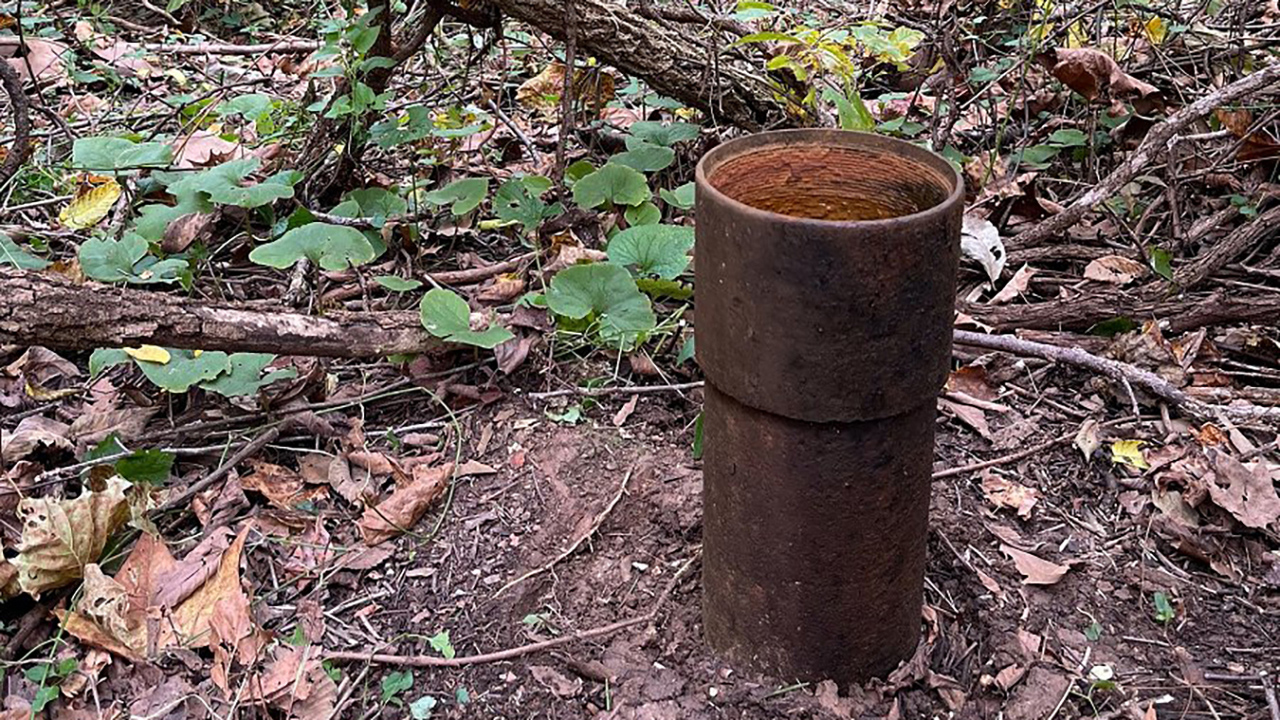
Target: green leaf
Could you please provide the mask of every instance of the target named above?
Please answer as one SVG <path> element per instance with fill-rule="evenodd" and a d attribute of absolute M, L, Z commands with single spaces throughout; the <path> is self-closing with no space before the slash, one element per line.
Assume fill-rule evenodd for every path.
<path fill-rule="evenodd" d="M 800 43 L 800 38 L 790 34 L 778 32 L 766 31 L 749 34 L 742 37 L 732 45 L 741 45 L 750 43 L 773 42 Z"/>
<path fill-rule="evenodd" d="M 296 377 L 297 373 L 294 368 L 275 370 L 262 377 L 262 371 L 275 359 L 275 355 L 267 353 L 235 353 L 228 356 L 229 370 L 212 380 L 201 384 L 202 388 L 228 397 L 237 396 L 252 396 L 257 394 L 260 389 L 278 380 Z"/>
<path fill-rule="evenodd" d="M 595 165 L 584 159 L 576 161 L 568 166 L 565 171 L 565 181 L 571 186 L 577 183 L 578 181 L 596 171 Z"/>
<path fill-rule="evenodd" d="M 420 302 L 420 316 L 423 327 L 432 335 L 452 342 L 490 349 L 512 338 L 513 334 L 499 325 L 494 324 L 480 332 L 473 331 L 470 326 L 470 310 L 465 300 L 447 289 L 435 288 L 426 293 Z"/>
<path fill-rule="evenodd" d="M 860 95 L 856 90 L 850 90 L 847 97 L 830 88 L 826 88 L 823 93 L 824 97 L 836 105 L 841 129 L 869 132 L 876 128 L 876 120 L 867 108 Z"/>
<path fill-rule="evenodd" d="M 455 657 L 456 652 L 450 641 L 449 632 L 445 630 L 428 639 L 431 647 L 447 659 L 451 659 Z"/>
<path fill-rule="evenodd" d="M 548 204 L 541 200 L 539 195 L 549 188 L 550 181 L 539 176 L 509 179 L 500 186 L 494 198 L 494 213 L 503 222 L 518 222 L 522 227 L 523 233 L 527 235 L 536 230 L 543 220 L 564 213 L 564 208 L 560 203 Z M 542 186 L 545 179 L 547 187 Z"/>
<path fill-rule="evenodd" d="M 30 705 L 30 709 L 33 714 L 41 713 L 49 703 L 56 699 L 60 696 L 60 690 L 57 685 L 41 687 L 36 693 Z"/>
<path fill-rule="evenodd" d="M 108 348 L 99 348 L 92 352 L 88 362 L 90 377 L 96 377 L 101 371 L 113 366 L 123 364 L 129 362 L 130 358 L 126 352 L 122 349 Z"/>
<path fill-rule="evenodd" d="M 258 264 L 279 269 L 289 268 L 304 256 L 324 270 L 337 271 L 367 263 L 375 257 L 375 249 L 360 231 L 354 228 L 323 223 L 312 223 L 288 231 L 275 241 L 255 248 L 249 255 L 249 259 Z"/>
<path fill-rule="evenodd" d="M 1102 635 L 1104 629 L 1102 625 L 1097 622 L 1094 622 L 1086 628 L 1084 632 L 1087 639 L 1091 641 L 1097 641 Z"/>
<path fill-rule="evenodd" d="M 69 657 L 61 659 L 54 669 L 54 673 L 59 677 L 66 677 L 78 667 L 78 660 L 74 657 Z"/>
<path fill-rule="evenodd" d="M 661 170 L 671 165 L 675 157 L 675 151 L 670 148 L 641 141 L 633 143 L 628 141 L 629 150 L 615 155 L 610 159 L 610 163 L 616 163 L 643 172 L 651 172 Z"/>
<path fill-rule="evenodd" d="M 243 184 L 247 177 L 261 166 L 261 160 L 253 157 L 230 161 L 194 174 L 187 174 L 169 185 L 169 191 L 176 196 L 189 195 L 198 192 L 204 192 L 212 202 L 246 208 L 252 208 L 270 204 L 279 199 L 292 197 L 294 193 L 289 176 L 278 174 L 260 183 L 248 185 Z M 174 175 L 166 172 L 165 177 L 170 178 Z"/>
<path fill-rule="evenodd" d="M 88 461 L 95 460 L 117 454 L 127 452 L 127 450 L 118 438 L 117 434 L 113 432 L 86 452 L 81 461 Z"/>
<path fill-rule="evenodd" d="M 415 290 L 422 286 L 422 282 L 415 279 L 407 279 L 396 276 L 378 276 L 373 279 L 378 284 L 394 292 L 405 292 Z"/>
<path fill-rule="evenodd" d="M 413 684 L 413 675 L 412 671 L 407 670 L 405 671 L 393 671 L 384 676 L 381 683 L 381 701 L 385 704 L 403 692 L 409 690 Z"/>
<path fill-rule="evenodd" d="M 624 217 L 630 226 L 636 226 L 655 225 L 661 221 L 661 211 L 654 203 L 647 201 L 642 204 L 628 207 L 624 213 Z"/>
<path fill-rule="evenodd" d="M 1033 169 L 1044 169 L 1048 167 L 1049 163 L 1060 151 L 1060 147 L 1049 145 L 1037 145 L 1025 148 L 1021 153 L 1019 157 L 1021 163 Z"/>
<path fill-rule="evenodd" d="M 487 178 L 466 178 L 453 182 L 441 189 L 426 193 L 420 197 L 423 201 L 437 206 L 452 203 L 450 210 L 453 215 L 458 216 L 464 215 L 478 207 L 483 201 L 487 195 L 489 182 Z"/>
<path fill-rule="evenodd" d="M 424 106 L 414 106 L 407 109 L 406 113 L 399 117 L 379 122 L 370 127 L 370 138 L 384 149 L 419 140 L 431 135 L 434 125 L 428 108 Z"/>
<path fill-rule="evenodd" d="M 694 460 L 698 460 L 702 459 L 704 448 L 704 417 L 701 411 L 695 420 L 694 431 L 694 436 L 692 446 L 692 456 Z"/>
<path fill-rule="evenodd" d="M 1171 253 L 1163 248 L 1153 246 L 1149 248 L 1152 269 L 1160 276 L 1169 281 L 1173 280 L 1173 272 L 1171 268 Z"/>
<path fill-rule="evenodd" d="M 1124 333 L 1131 332 L 1139 327 L 1138 323 L 1131 318 L 1123 317 L 1115 317 L 1095 324 L 1088 329 L 1089 334 L 1107 337 L 1114 337 Z"/>
<path fill-rule="evenodd" d="M 608 262 L 571 266 L 562 270 L 553 278 L 546 297 L 549 308 L 558 315 L 573 319 L 594 318 L 599 322 L 601 337 L 611 344 L 620 342 L 626 345 L 634 343 L 639 335 L 649 332 L 655 327 L 656 321 L 649 298 L 639 291 L 629 272 L 622 266 Z"/>
<path fill-rule="evenodd" d="M 28 681 L 38 684 L 42 684 L 48 681 L 54 673 L 51 665 L 47 663 L 41 663 L 25 670 L 24 675 Z"/>
<path fill-rule="evenodd" d="M 153 142 L 137 143 L 124 138 L 100 137 L 77 138 L 73 145 L 71 165 L 77 169 L 96 171 L 115 171 L 147 167 L 167 167 L 173 160 L 173 149 L 165 143 Z"/>
<path fill-rule="evenodd" d="M 668 190 L 665 188 L 660 189 L 660 197 L 667 203 L 672 206 L 683 210 L 687 210 L 693 208 L 695 204 L 695 183 L 690 182 L 682 185 L 672 190 Z"/>
<path fill-rule="evenodd" d="M 147 258 L 148 242 L 136 233 L 127 233 L 119 240 L 104 238 L 92 238 L 81 245 L 79 252 L 79 260 L 84 274 L 91 279 L 107 282 L 127 282 L 141 284 L 178 281 L 188 261 L 180 259 L 170 259 L 157 262 L 154 258 Z"/>
<path fill-rule="evenodd" d="M 1088 137 L 1085 132 L 1075 129 L 1065 128 L 1054 131 L 1048 138 L 1048 142 L 1063 147 L 1083 147 L 1088 145 Z"/>
<path fill-rule="evenodd" d="M 131 482 L 138 483 L 163 484 L 169 479 L 175 455 L 156 449 L 148 449 L 135 452 L 128 456 L 117 461 L 115 465 L 116 472 Z"/>
<path fill-rule="evenodd" d="M 644 277 L 636 279 L 637 288 L 652 298 L 670 298 L 677 301 L 686 300 L 694 295 L 691 287 L 674 280 L 669 280 Z"/>
<path fill-rule="evenodd" d="M 218 105 L 216 109 L 219 117 L 225 118 L 240 115 L 249 120 L 256 120 L 270 113 L 273 108 L 273 99 L 268 95 L 257 93 L 248 93 L 250 94 L 239 95 Z"/>
<path fill-rule="evenodd" d="M 167 349 L 170 354 L 169 362 L 163 364 L 135 359 L 135 363 L 152 383 L 171 393 L 179 394 L 185 392 L 195 385 L 204 381 L 211 380 L 230 369 L 228 354 L 220 351 L 202 352 L 198 356 L 192 350 Z"/>
<path fill-rule="evenodd" d="M 1158 622 L 1167 623 L 1176 618 L 1176 612 L 1171 603 L 1167 594 L 1163 592 L 1156 592 L 1153 596 L 1153 601 L 1156 611 L 1155 618 Z"/>
<path fill-rule="evenodd" d="M 626 229 L 617 234 L 609 243 L 607 250 L 610 262 L 625 266 L 635 266 L 641 275 L 655 275 L 659 278 L 669 280 L 679 276 L 689 266 L 690 258 L 688 253 L 694 242 L 694 228 L 668 225 L 644 225 Z"/>
<path fill-rule="evenodd" d="M 18 245 L 6 234 L 0 232 L 0 265 L 11 265 L 19 269 L 41 270 L 50 265 L 48 261 L 35 257 Z"/>
<path fill-rule="evenodd" d="M 669 124 L 651 121 L 637 121 L 628 129 L 630 134 L 626 142 L 629 150 L 635 150 L 632 146 L 635 141 L 666 147 L 670 147 L 676 143 L 694 139 L 699 136 L 700 128 L 694 124 L 682 122 L 676 122 Z"/>
<path fill-rule="evenodd" d="M 572 404 L 565 408 L 563 412 L 558 413 L 549 409 L 544 411 L 545 416 L 554 422 L 570 426 L 578 424 L 582 418 L 582 408 L 580 404 Z"/>
<path fill-rule="evenodd" d="M 437 706 L 438 702 L 433 696 L 425 695 L 412 702 L 409 706 L 410 714 L 413 720 L 428 720 L 432 715 L 433 710 Z"/>
<path fill-rule="evenodd" d="M 455 701 L 460 705 L 464 705 L 470 702 L 470 695 L 468 691 L 464 686 L 459 686 L 455 692 Z"/>
<path fill-rule="evenodd" d="M 694 357 L 696 350 L 696 337 L 691 335 L 685 341 L 682 345 L 677 355 L 676 364 L 679 365 Z"/>
<path fill-rule="evenodd" d="M 574 200 L 579 206 L 590 209 L 609 203 L 616 205 L 637 205 L 650 199 L 651 194 L 644 175 L 632 168 L 610 163 L 580 179 L 573 187 Z"/>

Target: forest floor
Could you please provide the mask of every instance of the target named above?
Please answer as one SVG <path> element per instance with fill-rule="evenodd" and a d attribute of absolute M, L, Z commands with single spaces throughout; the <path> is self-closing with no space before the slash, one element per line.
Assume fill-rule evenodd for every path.
<path fill-rule="evenodd" d="M 0 630 L 4 720 L 115 718 L 872 718 L 1280 720 L 1275 677 L 1280 673 L 1280 188 L 1279 9 L 1275 3 L 918 2 L 850 9 L 826 3 L 572 3 L 578 16 L 505 19 L 501 35 L 485 19 L 542 6 L 541 0 L 390 5 L 179 3 L 82 9 L 53 0 L 0 12 L 0 52 L 23 92 L 0 106 L 0 191 Z M 756 675 L 721 660 L 704 644 L 701 615 L 702 377 L 695 358 L 693 165 L 706 150 L 745 131 L 741 126 L 838 125 L 930 144 L 962 170 L 968 195 L 952 370 L 938 407 L 921 645 L 890 677 L 857 687 Z M 623 31 L 679 56 L 667 66 L 611 47 Z M 183 318 L 205 303 L 223 324 L 165 324 L 164 305 Z M 56 309 L 25 287 L 84 294 Z M 398 19 L 394 45 L 377 17 L 383 6 Z M 391 61 L 425 27 L 425 49 Z M 28 334 L 12 318 L 61 330 Z"/>

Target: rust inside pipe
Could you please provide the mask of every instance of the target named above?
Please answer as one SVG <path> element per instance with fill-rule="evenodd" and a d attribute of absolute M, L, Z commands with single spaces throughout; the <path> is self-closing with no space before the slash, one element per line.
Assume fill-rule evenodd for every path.
<path fill-rule="evenodd" d="M 709 644 L 735 663 L 788 680 L 834 679 L 844 685 L 887 673 L 912 653 L 919 635 L 936 394 L 948 373 L 963 191 L 958 173 L 941 157 L 903 141 L 859 133 L 807 130 L 757 134 L 726 143 L 704 156 L 697 169 L 697 354 L 707 378 L 704 475 L 704 621 Z"/>

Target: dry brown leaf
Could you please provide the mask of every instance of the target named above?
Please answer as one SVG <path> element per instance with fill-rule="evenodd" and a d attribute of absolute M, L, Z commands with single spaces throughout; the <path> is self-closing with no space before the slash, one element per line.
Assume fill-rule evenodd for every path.
<path fill-rule="evenodd" d="M 1031 585 L 1052 585 L 1058 583 L 1070 568 L 1040 558 L 1030 553 L 1013 547 L 1009 545 L 1001 544 L 1001 550 L 1013 560 L 1017 569 L 1024 577 L 1024 584 Z"/>
<path fill-rule="evenodd" d="M 510 273 L 497 276 L 493 283 L 478 294 L 477 299 L 482 302 L 494 304 L 503 304 L 511 302 L 524 293 L 526 286 L 525 280 L 516 273 Z"/>
<path fill-rule="evenodd" d="M 68 451 L 73 450 L 74 446 L 68 436 L 70 428 L 66 424 L 40 416 L 31 416 L 21 420 L 12 433 L 0 430 L 0 455 L 6 463 L 17 461 L 33 453 L 40 447 L 59 448 Z"/>
<path fill-rule="evenodd" d="M 522 83 L 517 90 L 516 98 L 518 103 L 526 107 L 544 112 L 553 113 L 558 111 L 560 104 L 560 98 L 564 88 L 566 69 L 562 63 L 553 61 L 537 75 Z M 591 106 L 597 115 L 614 96 L 614 86 L 613 77 L 607 73 L 597 70 L 578 69 L 574 76 L 574 98 Z"/>
<path fill-rule="evenodd" d="M 994 401 L 999 397 L 999 393 L 992 384 L 986 368 L 980 365 L 970 365 L 961 367 L 950 374 L 947 381 L 946 390 L 950 392 L 959 392 L 977 399 L 987 401 Z"/>
<path fill-rule="evenodd" d="M 1085 279 L 1121 285 L 1127 284 L 1147 274 L 1147 267 L 1140 262 L 1126 257 L 1115 255 L 1109 255 L 1092 260 L 1086 267 L 1084 274 Z"/>
<path fill-rule="evenodd" d="M 365 470 L 374 475 L 382 476 L 391 475 L 403 476 L 403 472 L 397 467 L 397 463 L 385 454 L 380 452 L 357 450 L 346 453 L 347 459 L 354 465 Z"/>
<path fill-rule="evenodd" d="M 1258 529 L 1265 528 L 1280 519 L 1280 499 L 1264 463 L 1256 463 L 1250 468 L 1225 453 L 1215 453 L 1214 466 L 1216 477 L 1208 480 L 1209 495 L 1216 504 L 1229 512 L 1245 526 Z"/>
<path fill-rule="evenodd" d="M 1280 144 L 1262 129 L 1250 132 L 1254 119 L 1252 113 L 1247 109 L 1228 110 L 1219 108 L 1215 111 L 1215 115 L 1226 129 L 1243 141 L 1237 153 L 1237 160 L 1248 161 L 1280 156 Z"/>
<path fill-rule="evenodd" d="M 171 608 L 176 607 L 197 591 L 218 571 L 221 559 L 233 542 L 235 535 L 230 529 L 223 527 L 210 533 L 181 560 L 171 564 L 165 569 L 157 573 L 155 600 L 155 604 Z"/>
<path fill-rule="evenodd" d="M 133 661 L 140 661 L 146 657 L 148 643 L 145 610 L 131 606 L 128 590 L 115 580 L 105 576 L 97 565 L 91 563 L 84 567 L 84 581 L 81 599 L 73 612 L 57 611 L 65 630 L 87 645 L 111 652 Z"/>
<path fill-rule="evenodd" d="M 1024 519 L 1030 519 L 1033 508 L 1040 498 L 1040 494 L 1035 488 L 1030 488 L 987 471 L 982 478 L 982 489 L 987 500 L 997 507 L 1005 507 L 1013 510 Z"/>
<path fill-rule="evenodd" d="M 174 254 L 183 252 L 197 240 L 206 239 L 211 235 L 213 227 L 221 216 L 220 208 L 212 212 L 197 212 L 183 215 L 170 222 L 165 229 L 161 245 L 162 250 L 166 253 Z"/>
<path fill-rule="evenodd" d="M 436 469 L 420 467 L 414 469 L 414 478 L 412 483 L 395 491 L 391 496 L 376 506 L 367 508 L 359 523 L 365 544 L 372 546 L 399 535 L 413 527 L 421 517 L 431 503 L 443 495 L 453 474 L 454 464 L 448 463 Z"/>
<path fill-rule="evenodd" d="M 175 643 L 192 648 L 207 647 L 211 641 L 211 621 L 218 610 L 218 604 L 229 597 L 235 602 L 237 596 L 243 595 L 239 568 L 245 542 L 251 525 L 247 524 L 222 555 L 212 576 L 172 611 L 172 628 L 167 624 L 162 627 L 160 646 L 165 647 Z"/>
<path fill-rule="evenodd" d="M 267 667 L 260 679 L 261 699 L 284 712 L 286 716 L 307 720 L 320 720 L 332 714 L 336 698 L 337 686 L 323 669 L 321 653 L 312 647 L 277 646 L 274 659 Z"/>
<path fill-rule="evenodd" d="M 355 505 L 363 505 L 376 494 L 376 488 L 371 476 L 366 472 L 359 473 L 359 479 L 354 479 L 350 466 L 346 458 L 340 456 L 329 460 L 327 471 L 329 484 L 338 495 Z"/>
<path fill-rule="evenodd" d="M 974 430 L 983 438 L 989 440 L 993 438 L 983 409 L 945 399 L 938 399 L 939 407 L 953 415 L 964 424 Z"/>
<path fill-rule="evenodd" d="M 1010 301 L 1024 294 L 1028 289 L 1030 281 L 1038 271 L 1025 263 L 1014 275 L 1006 285 L 991 299 L 990 304 L 1002 304 Z"/>
<path fill-rule="evenodd" d="M 197 130 L 184 138 L 174 141 L 174 165 L 178 168 L 191 168 L 206 167 L 220 164 L 226 161 L 246 157 L 246 151 L 240 144 L 231 142 L 208 130 Z"/>
<path fill-rule="evenodd" d="M 18 556 L 12 561 L 19 571 L 19 582 L 24 592 L 36 597 L 43 591 L 69 584 L 83 576 L 85 566 L 98 561 L 109 536 L 128 519 L 129 513 L 125 492 L 131 485 L 119 475 L 106 479 L 104 490 L 94 491 L 86 487 L 79 497 L 69 500 L 50 498 L 26 498 L 19 504 L 18 513 L 23 522 L 22 539 Z"/>
<path fill-rule="evenodd" d="M 11 57 L 6 60 L 20 76 L 25 84 L 33 81 L 58 85 L 67 81 L 66 66 L 62 58 L 70 51 L 67 45 L 40 38 L 27 37 L 25 41 L 28 51 L 25 57 Z"/>
<path fill-rule="evenodd" d="M 1098 99 L 1104 92 L 1116 97 L 1134 99 L 1136 108 L 1145 115 L 1162 106 L 1162 99 L 1158 89 L 1125 73 L 1112 57 L 1101 51 L 1089 48 L 1060 48 L 1039 54 L 1036 59 L 1060 81 L 1090 101 Z"/>
<path fill-rule="evenodd" d="M 615 427 L 620 427 L 625 424 L 627 420 L 636 409 L 640 396 L 637 394 L 632 396 L 614 416 L 612 420 Z"/>
<path fill-rule="evenodd" d="M 172 570 L 177 562 L 161 538 L 144 532 L 139 537 L 129 555 L 115 575 L 115 579 L 127 592 L 131 608 L 146 610 L 156 605 L 160 579 L 166 573 Z"/>
<path fill-rule="evenodd" d="M 292 510 L 302 503 L 321 499 L 327 495 L 327 488 L 322 486 L 307 486 L 298 473 L 285 467 L 260 461 L 252 461 L 253 471 L 240 479 L 243 490 L 256 492 L 267 498 L 271 505 L 284 510 Z"/>
<path fill-rule="evenodd" d="M 511 374 L 524 362 L 532 348 L 538 340 L 538 336 L 522 334 L 496 346 L 494 350 L 500 371 L 507 375 Z"/>
<path fill-rule="evenodd" d="M 498 471 L 493 467 L 481 462 L 474 460 L 468 460 L 461 464 L 454 475 L 455 477 L 474 476 L 496 474 Z M 427 468 L 424 468 L 423 472 L 427 472 Z"/>
<path fill-rule="evenodd" d="M 145 54 L 139 46 L 120 39 L 109 41 L 104 38 L 99 38 L 92 44 L 92 50 L 94 54 L 111 65 L 117 72 L 124 76 L 131 76 L 145 79 L 159 72 L 157 68 L 145 58 Z"/>
<path fill-rule="evenodd" d="M 250 599 L 240 582 L 238 566 L 233 584 L 229 583 L 221 597 L 215 599 L 208 619 L 209 643 L 214 656 L 210 674 L 214 683 L 226 693 L 230 693 L 229 675 L 234 666 L 248 667 L 253 664 L 269 641 L 269 634 L 259 628 L 252 617 Z"/>
<path fill-rule="evenodd" d="M 1002 606 L 1006 599 L 1006 595 L 999 583 L 989 575 L 980 569 L 975 568 L 975 571 L 981 583 L 997 600 Z"/>
<path fill-rule="evenodd" d="M 129 443 L 141 437 L 148 422 L 157 412 L 159 408 L 144 408 L 132 407 L 117 409 L 110 404 L 100 404 L 96 403 L 87 407 L 85 412 L 73 421 L 69 429 L 70 438 L 75 441 L 78 453 L 89 446 L 97 444 L 113 433 L 124 443 Z"/>

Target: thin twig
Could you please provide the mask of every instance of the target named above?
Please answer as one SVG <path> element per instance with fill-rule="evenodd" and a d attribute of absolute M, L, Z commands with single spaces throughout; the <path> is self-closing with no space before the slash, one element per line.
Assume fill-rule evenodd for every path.
<path fill-rule="evenodd" d="M 244 446 L 229 459 L 206 477 L 194 483 L 181 493 L 167 500 L 158 508 L 157 512 L 162 513 L 187 504 L 191 499 L 223 478 L 239 464 L 278 438 L 281 432 L 281 426 L 277 425 L 266 430 Z"/>
<path fill-rule="evenodd" d="M 970 473 L 1015 462 L 1041 453 L 1057 445 L 1072 441 L 1077 435 L 1079 431 L 1072 431 L 1042 443 L 1020 451 L 989 460 L 983 461 L 962 466 L 945 469 L 932 474 L 932 480 L 938 480 Z M 1099 423 L 1098 427 L 1108 427 L 1133 422 L 1135 418 L 1121 418 Z"/>
<path fill-rule="evenodd" d="M 527 394 L 529 398 L 539 400 L 568 396 L 575 396 L 594 397 L 620 394 L 625 395 L 664 392 L 680 392 L 703 387 L 705 383 L 700 381 L 675 384 L 635 386 L 607 388 L 570 388 L 552 391 Z"/>
<path fill-rule="evenodd" d="M 540 567 L 531 570 L 505 584 L 495 592 L 494 597 L 496 598 L 512 587 L 524 581 L 551 570 L 556 564 L 574 554 L 581 545 L 598 531 L 604 521 L 621 500 L 626 491 L 628 483 L 634 471 L 633 467 L 627 471 L 622 480 L 618 491 L 609 504 L 598 513 L 589 529 L 560 554 Z"/>

